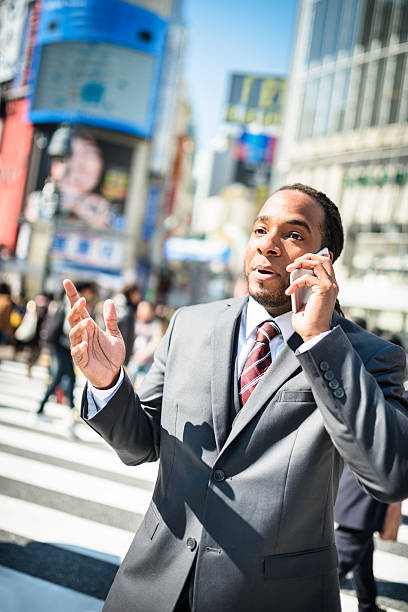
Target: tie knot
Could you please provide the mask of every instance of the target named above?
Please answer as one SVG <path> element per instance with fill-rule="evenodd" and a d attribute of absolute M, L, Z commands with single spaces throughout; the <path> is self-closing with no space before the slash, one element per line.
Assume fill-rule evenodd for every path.
<path fill-rule="evenodd" d="M 265 343 L 269 343 L 273 337 L 277 335 L 279 331 L 276 325 L 271 321 L 266 321 L 261 324 L 258 328 L 255 342 Z"/>

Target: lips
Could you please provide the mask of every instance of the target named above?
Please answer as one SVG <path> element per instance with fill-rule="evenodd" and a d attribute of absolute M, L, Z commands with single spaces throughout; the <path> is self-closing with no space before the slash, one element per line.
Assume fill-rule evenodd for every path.
<path fill-rule="evenodd" d="M 279 276 L 279 274 L 270 268 L 268 267 L 258 267 L 253 270 L 258 278 L 268 279 L 271 278 L 275 278 Z"/>

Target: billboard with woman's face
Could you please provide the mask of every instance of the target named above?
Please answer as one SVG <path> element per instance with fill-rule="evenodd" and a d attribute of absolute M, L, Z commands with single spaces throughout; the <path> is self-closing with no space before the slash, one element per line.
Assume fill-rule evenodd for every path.
<path fill-rule="evenodd" d="M 73 133 L 70 139 L 69 154 L 63 158 L 49 157 L 46 146 L 43 151 L 36 191 L 29 195 L 25 213 L 27 220 L 34 222 L 40 219 L 54 219 L 53 241 L 51 257 L 53 269 L 60 272 L 64 270 L 71 271 L 75 269 L 103 271 L 119 274 L 123 264 L 124 248 L 123 233 L 126 229 L 125 209 L 128 192 L 130 171 L 133 147 L 101 139 L 85 129 L 81 128 Z M 44 133 L 44 140 L 49 143 L 53 132 Z"/>
<path fill-rule="evenodd" d="M 133 149 L 127 146 L 102 140 L 85 131 L 76 131 L 72 136 L 70 142 L 70 153 L 65 159 L 49 158 L 45 148 L 35 193 L 29 196 L 26 217 L 32 221 L 51 216 L 44 192 L 43 186 L 51 180 L 58 193 L 58 204 L 56 212 L 59 221 L 66 221 L 78 227 L 87 227 L 98 230 L 125 231 L 125 217 L 124 212 L 128 189 L 131 160 Z M 50 140 L 51 134 L 47 134 L 47 139 Z"/>

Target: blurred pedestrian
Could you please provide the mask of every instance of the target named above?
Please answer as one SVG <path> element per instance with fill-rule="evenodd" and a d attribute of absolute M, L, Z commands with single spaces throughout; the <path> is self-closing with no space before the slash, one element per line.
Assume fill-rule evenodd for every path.
<path fill-rule="evenodd" d="M 162 303 L 158 303 L 155 307 L 155 315 L 158 321 L 161 323 L 162 335 L 166 333 L 171 317 L 174 313 L 174 310 Z"/>
<path fill-rule="evenodd" d="M 141 299 L 141 293 L 139 287 L 136 283 L 126 285 L 123 289 L 122 293 L 114 297 L 114 302 L 117 309 L 118 317 L 118 325 L 124 341 L 126 350 L 124 365 L 128 365 L 132 352 L 135 339 L 135 317 L 138 306 Z"/>
<path fill-rule="evenodd" d="M 358 612 L 381 612 L 382 608 L 376 605 L 377 591 L 373 568 L 374 541 L 373 536 L 377 531 L 384 540 L 396 540 L 399 526 L 402 520 L 401 502 L 390 504 L 385 504 L 370 496 L 361 489 L 346 463 L 340 482 L 334 512 L 334 518 L 338 525 L 335 532 L 335 538 L 339 561 L 338 571 L 340 585 L 344 581 L 348 572 L 352 571 L 358 602 Z M 403 346 L 402 341 L 397 334 L 388 334 L 383 330 L 376 329 L 376 334 L 386 338 L 398 346 Z"/>
<path fill-rule="evenodd" d="M 11 290 L 9 285 L 4 282 L 0 282 L 0 345 L 4 345 L 8 344 L 12 341 L 13 333 L 13 328 L 11 324 L 11 315 L 13 308 L 13 302 L 11 298 Z"/>
<path fill-rule="evenodd" d="M 26 360 L 28 371 L 28 375 L 31 376 L 32 367 L 37 361 L 41 353 L 43 346 L 41 335 L 42 327 L 46 318 L 50 299 L 47 295 L 40 294 L 26 304 L 26 310 L 21 323 L 14 335 L 16 343 L 16 351 L 21 349 L 27 352 Z"/>
<path fill-rule="evenodd" d="M 133 383 L 138 387 L 143 377 L 149 370 L 153 362 L 154 353 L 158 346 L 163 335 L 162 327 L 162 323 L 157 319 L 153 305 L 147 301 L 141 301 L 138 306 L 136 313 L 135 330 L 135 340 L 133 346 L 132 353 L 128 365 L 129 374 Z"/>
<path fill-rule="evenodd" d="M 349 468 L 346 464 L 340 482 L 334 513 L 334 518 L 338 525 L 335 532 L 335 538 L 339 562 L 338 571 L 340 584 L 342 584 L 348 572 L 352 571 L 358 602 L 358 612 L 378 612 L 383 609 L 376 605 L 377 591 L 375 579 L 373 571 L 374 533 L 379 532 L 382 539 L 393 540 L 397 539 L 398 528 L 402 520 L 401 501 L 388 505 L 379 501 L 368 495 L 361 489 Z"/>
<path fill-rule="evenodd" d="M 52 378 L 38 409 L 37 414 L 42 418 L 49 420 L 44 414 L 44 409 L 49 399 L 56 391 L 59 386 L 62 386 L 70 408 L 75 408 L 74 399 L 75 373 L 70 353 L 69 326 L 67 319 L 67 314 L 69 310 L 69 306 L 66 299 L 63 298 L 52 306 L 50 305 L 48 316 L 44 323 L 41 334 L 42 339 L 51 349 L 51 374 Z M 87 313 L 92 314 L 97 295 L 97 289 L 95 284 L 91 282 L 78 283 L 78 289 L 86 301 Z"/>

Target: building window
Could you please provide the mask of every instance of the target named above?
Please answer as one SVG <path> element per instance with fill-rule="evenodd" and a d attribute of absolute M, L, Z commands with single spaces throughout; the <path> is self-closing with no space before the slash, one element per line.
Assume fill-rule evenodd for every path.
<path fill-rule="evenodd" d="M 360 77 L 359 81 L 357 101 L 356 108 L 356 113 L 355 117 L 354 128 L 357 129 L 361 127 L 361 120 L 363 108 L 363 104 L 366 85 L 367 79 L 367 75 L 368 63 L 364 63 L 361 67 Z"/>
<path fill-rule="evenodd" d="M 364 8 L 363 7 L 362 19 L 360 25 L 359 37 L 357 42 L 362 46 L 364 50 L 368 50 L 371 40 L 371 33 L 372 29 L 374 12 L 375 4 L 375 0 L 363 0 Z"/>
<path fill-rule="evenodd" d="M 322 48 L 324 35 L 325 31 L 327 11 L 328 9 L 329 0 L 317 0 L 313 5 L 312 11 L 311 28 L 311 33 L 309 47 L 309 51 L 307 63 L 310 65 L 314 62 L 320 62 L 322 58 Z"/>
<path fill-rule="evenodd" d="M 376 40 L 380 43 L 381 47 L 386 47 L 389 41 L 391 17 L 393 6 L 393 2 L 390 0 L 377 0 L 376 4 L 372 30 L 372 40 Z"/>
<path fill-rule="evenodd" d="M 379 124 L 380 109 L 382 97 L 383 88 L 385 71 L 386 62 L 386 58 L 382 58 L 376 62 L 377 66 L 376 75 L 376 80 L 374 96 L 370 123 L 371 127 Z"/>
<path fill-rule="evenodd" d="M 400 7 L 400 13 L 399 17 L 397 21 L 398 31 L 398 38 L 401 43 L 408 41 L 408 0 L 402 0 Z"/>
<path fill-rule="evenodd" d="M 406 67 L 406 62 L 407 54 L 403 53 L 396 56 L 396 66 L 392 91 L 390 109 L 388 123 L 393 123 L 398 122 L 399 118 L 399 112 L 401 99 L 403 79 L 405 73 Z"/>
<path fill-rule="evenodd" d="M 343 53 L 350 55 L 356 42 L 357 29 L 357 25 L 359 21 L 359 17 L 362 7 L 362 3 L 354 0 L 343 0 L 342 5 L 342 11 L 338 39 L 338 46 L 337 50 Z"/>
<path fill-rule="evenodd" d="M 320 79 L 313 79 L 306 83 L 303 106 L 299 128 L 299 140 L 312 137 L 318 95 Z"/>
<path fill-rule="evenodd" d="M 330 0 L 327 7 L 325 26 L 323 35 L 322 58 L 335 56 L 337 45 L 337 41 L 339 34 L 339 25 L 341 17 L 342 0 Z"/>
<path fill-rule="evenodd" d="M 328 131 L 329 133 L 343 131 L 345 113 L 350 81 L 350 77 L 351 69 L 347 68 L 336 73 L 334 87 L 334 92 L 332 97 L 331 114 L 329 121 Z"/>
<path fill-rule="evenodd" d="M 327 134 L 328 128 L 330 110 L 332 102 L 332 98 L 334 74 L 330 73 L 321 78 L 315 121 L 313 132 L 313 136 L 319 136 Z"/>

